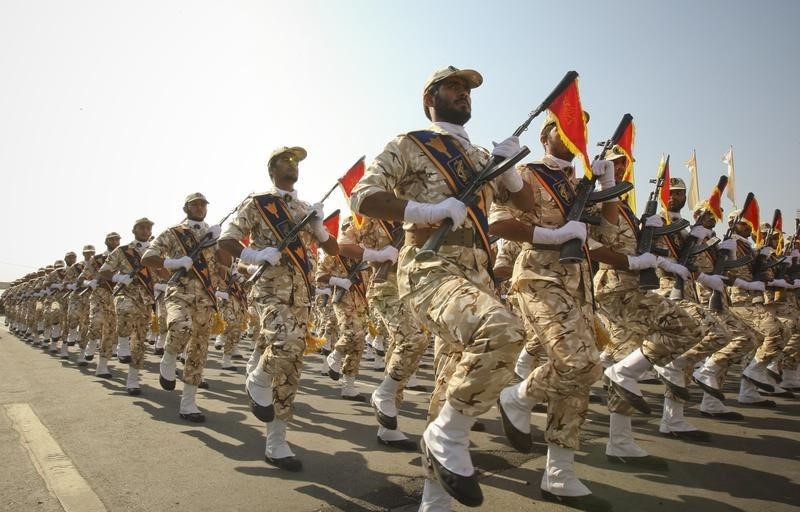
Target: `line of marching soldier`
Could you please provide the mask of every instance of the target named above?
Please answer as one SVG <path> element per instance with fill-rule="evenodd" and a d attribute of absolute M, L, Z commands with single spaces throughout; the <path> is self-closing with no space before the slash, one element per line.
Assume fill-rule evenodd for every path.
<path fill-rule="evenodd" d="M 131 396 L 141 393 L 140 374 L 148 341 L 160 357 L 159 384 L 165 390 L 176 389 L 178 360 L 184 361 L 179 416 L 191 422 L 206 421 L 196 402 L 215 319 L 225 319 L 215 345 L 223 350 L 223 369 L 232 369 L 236 347 L 248 320 L 256 320 L 244 391 L 253 414 L 266 425 L 265 461 L 286 471 L 301 471 L 303 466 L 286 439 L 306 353 L 326 342 L 324 374 L 341 383 L 341 398 L 373 405 L 379 445 L 397 450 L 421 450 L 426 477 L 420 511 L 450 511 L 453 497 L 466 506 L 480 506 L 483 496 L 468 448 L 477 417 L 496 405 L 508 443 L 521 452 L 531 452 L 531 409 L 546 407 L 547 459 L 540 486 L 543 499 L 596 511 L 612 508 L 580 481 L 574 458 L 590 399 L 590 387 L 602 378 L 608 386 L 609 437 L 605 452 L 609 461 L 664 471 L 668 464 L 638 447 L 630 427 L 633 413 L 651 414 L 638 382 L 652 368 L 666 387 L 659 432 L 673 439 L 707 443 L 713 436 L 694 427 L 683 414 L 692 382 L 702 388 L 701 414 L 718 420 L 741 421 L 746 418 L 726 406 L 722 387 L 732 364 L 744 364 L 738 404 L 776 407 L 765 394 L 787 397 L 800 386 L 797 286 L 798 252 L 796 238 L 777 254 L 778 234 L 767 228 L 765 246 L 753 249 L 750 228 L 738 211 L 730 215 L 730 236 L 714 245 L 714 230 L 720 211 L 707 201 L 692 213 L 693 221 L 680 223 L 686 188 L 681 179 L 670 179 L 667 211 L 639 219 L 615 193 L 630 156 L 616 146 L 590 166 L 603 199 L 591 208 L 595 223 L 566 219 L 575 183 L 574 148 L 564 143 L 556 117 L 548 116 L 540 130 L 541 158 L 490 178 L 475 201 L 460 200 L 462 189 L 489 164 L 521 154 L 519 139 L 512 135 L 489 151 L 472 144 L 464 126 L 471 116 L 471 92 L 484 81 L 479 72 L 449 67 L 436 71 L 424 84 L 422 100 L 429 127 L 390 140 L 352 190 L 351 208 L 360 215 L 347 218 L 336 237 L 325 227 L 323 204 L 303 201 L 295 188 L 306 149 L 283 146 L 272 152 L 266 165 L 272 186 L 266 193 L 250 195 L 230 213 L 230 223 L 206 224 L 207 198 L 198 192 L 185 197 L 183 221 L 154 236 L 149 218 L 134 221 L 131 242 L 121 246 L 118 233 L 108 233 L 102 255 L 88 244 L 79 263 L 74 253 L 13 283 L 1 299 L 10 331 L 68 360 L 71 346 L 79 345 L 76 365 L 85 366 L 97 355 L 96 376 L 110 378 L 113 353 L 127 368 L 126 389 Z M 435 377 L 426 427 L 418 444 L 407 436 L 401 425 L 403 390 L 413 386 L 414 373 L 433 340 Z M 385 364 L 384 378 L 368 399 L 358 392 L 357 378 L 365 347 L 375 348 Z M 560 248 L 575 241 L 589 257 L 562 263 Z M 638 250 L 644 232 L 659 233 L 652 250 Z M 654 285 L 640 286 L 646 274 L 655 276 Z M 721 307 L 709 308 L 713 296 L 722 297 Z M 453 228 L 436 231 L 444 221 Z"/>

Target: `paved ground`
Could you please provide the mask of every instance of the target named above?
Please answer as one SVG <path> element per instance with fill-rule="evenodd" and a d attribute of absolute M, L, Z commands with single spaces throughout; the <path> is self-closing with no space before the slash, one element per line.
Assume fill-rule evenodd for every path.
<path fill-rule="evenodd" d="M 72 467 L 108 511 L 313 511 L 416 511 L 422 486 L 419 455 L 389 451 L 375 443 L 376 428 L 371 407 L 338 399 L 339 391 L 329 379 L 318 374 L 321 356 L 309 356 L 288 438 L 306 467 L 302 473 L 288 474 L 263 463 L 264 427 L 250 414 L 243 391 L 243 375 L 220 370 L 220 353 L 211 347 L 207 376 L 211 389 L 200 392 L 199 406 L 207 412 L 207 422 L 199 426 L 182 421 L 177 414 L 179 393 L 162 391 L 157 384 L 157 360 L 149 348 L 142 396 L 129 398 L 124 389 L 124 373 L 117 371 L 111 382 L 93 377 L 93 363 L 88 370 L 63 361 L 23 343 L 0 327 L 0 456 L 4 470 L 0 483 L 0 510 L 27 511 L 92 510 L 87 500 L 63 507 L 55 495 Z M 578 455 L 579 474 L 595 493 L 610 500 L 618 511 L 800 511 L 800 400 L 778 399 L 779 408 L 769 410 L 734 407 L 748 417 L 744 423 L 719 423 L 700 417 L 694 408 L 686 413 L 697 426 L 714 432 L 713 444 L 691 444 L 658 436 L 657 407 L 652 418 L 634 418 L 634 429 L 644 448 L 669 460 L 670 469 L 666 474 L 629 471 L 608 465 L 603 454 L 607 425 L 606 407 L 592 404 L 586 425 L 583 449 Z M 538 487 L 544 462 L 542 444 L 533 455 L 518 454 L 505 444 L 495 409 L 483 416 L 486 432 L 473 434 L 473 459 L 482 472 L 485 503 L 479 510 L 570 510 L 541 501 Z M 33 461 L 42 436 L 19 432 L 12 417 L 29 406 L 42 426 L 43 435 L 58 444 L 59 454 L 45 456 L 51 466 L 45 481 Z M 427 394 L 410 391 L 402 412 L 401 427 L 416 437 L 424 427 Z M 359 384 L 363 393 L 370 393 L 381 377 L 365 367 Z M 659 386 L 644 386 L 653 407 L 658 405 Z M 420 374 L 430 386 L 430 358 Z M 542 429 L 545 416 L 535 413 L 533 422 Z M 726 390 L 734 398 L 735 384 L 732 380 Z"/>

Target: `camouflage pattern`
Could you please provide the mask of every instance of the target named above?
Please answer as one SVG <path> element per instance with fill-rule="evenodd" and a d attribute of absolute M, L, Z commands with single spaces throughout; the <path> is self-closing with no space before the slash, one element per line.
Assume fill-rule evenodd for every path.
<path fill-rule="evenodd" d="M 234 293 L 229 293 L 229 299 L 224 301 L 220 305 L 220 310 L 226 325 L 224 331 L 221 335 L 224 343 L 223 354 L 227 355 L 231 355 L 238 344 L 241 337 L 243 323 L 247 314 L 247 304 L 242 302 Z"/>
<path fill-rule="evenodd" d="M 112 356 L 112 351 L 113 345 L 116 339 L 116 314 L 111 292 L 111 288 L 108 284 L 100 283 L 96 289 L 92 291 L 89 300 L 89 322 L 88 339 L 98 341 L 99 345 L 98 350 L 99 356 L 109 360 Z"/>
<path fill-rule="evenodd" d="M 206 290 L 205 286 L 194 270 L 190 270 L 175 283 L 166 285 L 165 300 L 167 319 L 167 335 L 164 351 L 175 356 L 186 350 L 186 360 L 182 377 L 183 383 L 196 386 L 200 384 L 207 359 L 209 335 L 211 331 L 212 317 L 216 307 L 216 300 Z M 171 228 L 167 229 L 157 236 L 145 253 L 143 257 L 177 258 L 188 255 Z M 218 272 L 215 244 L 201 251 L 207 263 L 212 286 L 216 288 L 224 284 Z M 191 229 L 190 221 L 186 220 L 179 227 L 192 230 L 197 240 L 201 240 L 207 232 L 208 224 L 199 223 L 199 229 Z"/>
<path fill-rule="evenodd" d="M 600 378 L 601 372 L 592 317 L 592 305 L 589 268 L 587 262 L 565 266 L 558 261 L 559 253 L 553 250 L 535 250 L 530 243 L 525 243 L 515 262 L 510 290 L 515 294 L 520 313 L 526 320 L 548 357 L 548 361 L 534 369 L 523 383 L 529 397 L 539 403 L 548 402 L 548 414 L 545 440 L 575 451 L 580 445 L 580 428 L 586 417 L 590 385 Z M 554 200 L 533 175 L 531 166 L 519 166 L 524 183 L 533 190 L 535 207 L 531 212 L 522 212 L 509 207 L 493 206 L 490 223 L 511 219 L 552 229 L 564 224 L 565 220 Z M 546 156 L 542 163 L 556 170 L 561 167 Z M 535 352 L 541 350 L 538 346 L 532 346 Z"/>
<path fill-rule="evenodd" d="M 513 367 L 524 335 L 521 323 L 497 298 L 487 268 L 489 256 L 482 247 L 469 248 L 445 245 L 439 250 L 438 257 L 424 263 L 414 259 L 418 249 L 406 245 L 399 254 L 397 278 L 398 293 L 418 322 L 443 341 L 444 351 L 463 351 L 450 380 L 437 382 L 439 394 L 446 388 L 446 399 L 455 409 L 468 416 L 477 416 L 491 408 L 500 391 L 513 378 Z M 408 136 L 402 135 L 389 142 L 384 150 L 366 170 L 364 175 L 351 194 L 351 207 L 358 212 L 364 198 L 377 192 L 392 192 L 397 198 L 427 203 L 437 203 L 452 195 L 443 176 L 434 164 Z M 476 169 L 483 168 L 490 156 L 483 148 L 467 144 L 464 148 L 464 155 L 471 160 Z M 498 187 L 493 183 L 483 189 L 485 205 L 487 209 L 497 197 Z M 404 223 L 404 230 L 410 231 L 433 226 Z M 436 124 L 428 129 L 441 133 L 448 133 Z M 463 228 L 474 229 L 471 220 L 465 220 Z"/>
<path fill-rule="evenodd" d="M 302 369 L 311 301 L 305 278 L 299 272 L 296 266 L 284 254 L 279 265 L 267 267 L 259 280 L 252 287 L 249 297 L 258 314 L 263 341 L 258 339 L 257 344 L 266 347 L 259 362 L 266 372 L 273 376 L 273 401 L 277 418 L 288 422 L 292 417 L 292 411 Z M 279 243 L 258 212 L 254 201 L 250 201 L 240 208 L 232 222 L 226 227 L 220 239 L 240 240 L 249 233 L 252 248 L 259 250 L 268 246 L 277 247 Z M 309 203 L 293 199 L 286 203 L 294 218 L 301 218 L 310 210 Z M 306 250 L 313 237 L 310 225 L 299 234 Z M 268 193 L 284 196 L 281 190 L 273 188 Z"/>
<path fill-rule="evenodd" d="M 130 337 L 131 365 L 135 368 L 142 369 L 146 336 L 153 304 L 153 297 L 145 285 L 138 279 L 134 279 L 130 284 L 120 289 L 118 293 L 112 298 L 116 315 L 116 333 L 118 337 Z M 124 246 L 120 246 L 111 253 L 98 271 L 103 272 L 129 274 L 135 270 L 124 254 Z M 139 250 L 140 257 L 147 245 L 143 245 Z M 136 244 L 135 240 L 132 245 Z"/>

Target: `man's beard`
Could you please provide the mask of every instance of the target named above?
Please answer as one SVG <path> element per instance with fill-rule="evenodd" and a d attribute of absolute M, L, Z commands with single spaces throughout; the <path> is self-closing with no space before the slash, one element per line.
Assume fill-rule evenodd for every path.
<path fill-rule="evenodd" d="M 668 205 L 669 212 L 678 213 L 682 210 L 686 203 L 686 200 L 683 201 L 679 203 L 674 201 L 670 201 Z"/>
<path fill-rule="evenodd" d="M 467 111 L 459 110 L 446 104 L 438 95 L 435 95 L 434 106 L 438 120 L 462 126 L 468 122 L 471 117 L 471 111 Z"/>

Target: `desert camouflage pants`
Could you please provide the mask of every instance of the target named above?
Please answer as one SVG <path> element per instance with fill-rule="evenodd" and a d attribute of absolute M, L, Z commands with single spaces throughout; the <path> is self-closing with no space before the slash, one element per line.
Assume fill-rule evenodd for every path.
<path fill-rule="evenodd" d="M 116 338 L 116 315 L 111 295 L 111 291 L 106 288 L 101 286 L 91 292 L 89 303 L 89 322 L 88 339 L 98 341 L 99 343 L 99 356 L 110 360 L 112 356 L 112 348 Z"/>
<path fill-rule="evenodd" d="M 131 355 L 131 360 L 130 365 L 135 368 L 139 369 L 143 368 L 146 338 L 146 335 L 149 324 L 151 312 L 151 306 L 126 295 L 122 295 L 114 297 L 114 304 L 116 315 L 116 332 L 118 337 L 129 338 Z"/>
<path fill-rule="evenodd" d="M 780 355 L 784 344 L 784 329 L 780 321 L 777 319 L 774 306 L 757 303 L 736 302 L 731 307 L 732 312 L 747 323 L 752 328 L 763 336 L 763 341 L 757 349 L 754 357 L 760 361 L 769 363 L 774 358 Z"/>
<path fill-rule="evenodd" d="M 785 344 L 783 348 L 783 368 L 795 368 L 800 362 L 800 332 L 798 329 L 797 306 L 786 302 L 775 302 L 769 306 L 775 313 L 776 317 L 781 323 L 784 329 L 785 340 Z"/>
<path fill-rule="evenodd" d="M 461 353 L 450 378 L 447 382 L 437 379 L 437 387 L 446 389 L 446 398 L 452 407 L 468 416 L 478 416 L 491 408 L 502 389 L 513 379 L 513 368 L 524 337 L 522 323 L 496 296 L 491 278 L 485 269 L 486 257 L 484 252 L 445 247 L 443 251 L 452 251 L 452 256 L 423 263 L 415 262 L 413 258 L 417 251 L 415 247 L 407 247 L 402 250 L 398 270 L 398 287 L 409 311 L 416 317 L 418 324 L 426 327 L 431 334 L 441 339 L 446 353 Z M 434 394 L 440 393 L 442 389 L 435 389 Z"/>
<path fill-rule="evenodd" d="M 67 308 L 66 299 L 52 297 L 45 320 L 45 325 L 51 326 L 51 339 L 58 338 L 62 335 L 66 335 L 67 313 Z M 64 292 L 58 291 L 59 295 Z"/>
<path fill-rule="evenodd" d="M 524 382 L 529 397 L 538 403 L 548 402 L 548 410 L 545 440 L 576 451 L 580 445 L 580 432 L 588 407 L 590 385 L 600 378 L 602 370 L 596 345 L 591 303 L 587 299 L 583 283 L 577 283 L 578 289 L 571 290 L 553 282 L 541 280 L 525 280 L 514 284 L 521 315 L 525 316 L 532 330 L 548 357 L 548 361 L 534 369 Z"/>
<path fill-rule="evenodd" d="M 396 398 L 397 407 L 402 403 L 404 387 L 410 377 L 417 369 L 429 342 L 417 323 L 399 297 L 396 287 L 391 285 L 389 281 L 396 281 L 396 276 L 392 273 L 387 277 L 387 281 L 369 295 L 370 310 L 376 319 L 378 330 L 386 333 L 386 374 L 393 379 L 400 382 Z"/>
<path fill-rule="evenodd" d="M 365 346 L 365 336 L 367 331 L 366 312 L 366 305 L 362 297 L 356 296 L 357 292 L 351 290 L 345 294 L 340 302 L 333 305 L 333 310 L 336 317 L 339 336 L 333 348 L 343 357 L 342 364 L 342 374 L 349 376 L 358 376 L 359 368 Z"/>
<path fill-rule="evenodd" d="M 222 334 L 222 339 L 224 343 L 223 354 L 227 355 L 231 355 L 240 341 L 243 324 L 246 318 L 247 312 L 238 299 L 232 298 L 229 300 L 224 301 L 224 305 L 221 305 L 223 318 L 226 324 L 224 332 Z"/>
<path fill-rule="evenodd" d="M 88 292 L 82 296 L 78 296 L 75 292 L 69 297 L 67 319 L 68 331 L 78 328 L 78 343 L 81 348 L 85 348 L 87 343 L 88 331 L 89 305 L 89 300 Z"/>
<path fill-rule="evenodd" d="M 201 286 L 193 286 L 199 280 L 191 280 L 188 286 L 183 284 L 171 285 L 167 288 L 165 300 L 167 312 L 167 336 L 164 349 L 166 353 L 177 355 L 186 350 L 186 358 L 182 379 L 185 384 L 197 386 L 201 383 L 203 371 L 207 360 L 208 348 L 212 319 L 215 309 L 212 300 Z"/>
<path fill-rule="evenodd" d="M 285 421 L 291 420 L 293 412 L 293 404 L 298 387 L 303 363 L 303 356 L 306 344 L 305 338 L 308 326 L 309 307 L 293 305 L 274 296 L 263 296 L 252 301 L 259 315 L 261 330 L 266 346 L 259 363 L 265 371 L 273 377 L 273 401 L 276 417 Z"/>

